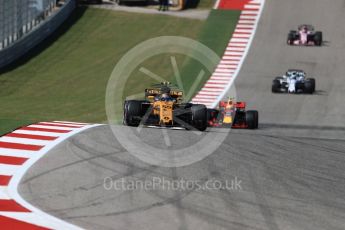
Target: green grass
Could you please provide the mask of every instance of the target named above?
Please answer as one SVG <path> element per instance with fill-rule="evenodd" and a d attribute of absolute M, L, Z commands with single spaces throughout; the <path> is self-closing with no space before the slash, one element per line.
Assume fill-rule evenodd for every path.
<path fill-rule="evenodd" d="M 221 55 L 226 45 L 238 16 L 239 12 L 232 12 L 212 11 L 209 21 L 203 21 L 156 15 L 137 14 L 94 9 L 88 9 L 84 12 L 84 8 L 79 8 L 75 15 L 65 24 L 65 28 L 61 28 L 56 34 L 61 35 L 57 38 L 51 38 L 30 54 L 30 58 L 24 63 L 0 75 L 0 133 L 5 133 L 16 127 L 37 121 L 64 120 L 86 122 L 106 122 L 105 107 L 105 91 L 108 79 L 115 65 L 125 53 L 137 44 L 149 38 L 166 35 L 182 36 L 200 40 Z M 144 63 L 145 67 L 169 79 L 173 76 L 168 56 L 153 58 Z M 189 76 L 184 79 L 187 85 L 192 82 L 199 67 L 189 59 L 177 56 L 177 61 L 183 65 L 182 73 Z M 139 72 L 132 76 L 128 84 L 128 94 L 141 92 L 152 80 L 143 80 Z M 42 50 L 39 54 L 36 50 Z"/>

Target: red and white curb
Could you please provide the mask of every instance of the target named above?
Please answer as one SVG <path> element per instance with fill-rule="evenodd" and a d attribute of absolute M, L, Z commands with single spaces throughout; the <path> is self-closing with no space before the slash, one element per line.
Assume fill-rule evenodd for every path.
<path fill-rule="evenodd" d="M 210 108 L 215 108 L 221 99 L 222 100 L 231 87 L 240 70 L 251 45 L 263 8 L 265 0 L 254 0 L 242 5 L 241 7 L 242 11 L 235 29 L 222 58 L 212 75 L 202 88 L 191 101 L 194 103 L 198 103 L 203 104 Z M 226 9 L 228 2 L 220 0 L 216 5 L 217 8 Z M 236 4 L 237 7 L 236 1 L 231 1 Z M 231 4 L 228 9 L 231 9 Z"/>
<path fill-rule="evenodd" d="M 17 187 L 21 179 L 30 167 L 50 150 L 58 144 L 72 136 L 87 129 L 98 126 L 84 123 L 80 123 L 60 121 L 42 122 L 24 127 L 18 129 L 1 137 L 0 138 L 0 226 L 1 230 L 14 229 L 67 229 L 71 230 L 80 228 L 63 221 L 41 211 L 24 200 L 17 191 Z"/>

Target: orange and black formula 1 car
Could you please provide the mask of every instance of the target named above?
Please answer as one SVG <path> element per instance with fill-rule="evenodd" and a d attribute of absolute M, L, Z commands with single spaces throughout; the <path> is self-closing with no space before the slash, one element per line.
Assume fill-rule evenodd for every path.
<path fill-rule="evenodd" d="M 208 126 L 213 127 L 226 127 L 240 129 L 258 129 L 258 111 L 252 110 L 246 111 L 246 102 L 234 102 L 232 98 L 227 101 L 219 101 L 219 109 L 208 109 Z"/>
<path fill-rule="evenodd" d="M 175 88 L 171 88 L 170 82 L 163 82 L 154 87 L 145 90 L 145 100 L 126 100 L 124 103 L 123 124 L 129 126 L 138 126 L 140 125 L 162 127 L 182 127 L 186 129 L 195 129 L 201 131 L 207 130 L 207 109 L 205 105 L 201 104 L 183 103 L 183 92 Z"/>

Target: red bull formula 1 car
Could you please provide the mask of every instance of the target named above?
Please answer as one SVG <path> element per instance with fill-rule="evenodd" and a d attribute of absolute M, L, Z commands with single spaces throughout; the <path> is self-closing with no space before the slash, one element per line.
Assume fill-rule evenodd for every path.
<path fill-rule="evenodd" d="M 246 102 L 237 102 L 235 103 L 233 99 L 230 99 L 226 101 L 219 101 L 219 109 L 207 109 L 208 117 L 208 126 L 213 127 L 226 127 L 240 129 L 258 129 L 258 119 L 259 115 L 257 110 L 252 110 L 246 111 Z"/>

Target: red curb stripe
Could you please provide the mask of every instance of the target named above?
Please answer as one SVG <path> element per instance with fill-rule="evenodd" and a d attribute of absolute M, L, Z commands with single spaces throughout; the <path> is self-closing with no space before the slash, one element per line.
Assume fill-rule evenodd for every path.
<path fill-rule="evenodd" d="M 237 27 L 234 29 L 238 29 L 247 30 L 253 31 L 253 29 L 252 28 L 244 27 Z"/>
<path fill-rule="evenodd" d="M 212 82 L 207 82 L 207 84 L 220 86 L 224 85 L 224 83 Z"/>
<path fill-rule="evenodd" d="M 246 22 L 244 23 L 243 21 L 242 23 L 238 23 L 239 26 L 244 25 L 254 26 L 256 24 L 254 23 L 250 23 Z M 241 19 L 240 18 L 240 20 L 241 20 Z"/>
<path fill-rule="evenodd" d="M 256 13 L 243 13 L 239 16 L 258 16 L 258 14 Z"/>
<path fill-rule="evenodd" d="M 225 58 L 224 59 L 234 57 L 241 57 L 244 55 L 236 55 L 230 54 L 232 55 L 224 55 Z M 242 51 L 242 53 L 243 53 L 243 52 Z M 227 59 L 227 60 L 228 60 L 229 59 Z"/>
<path fill-rule="evenodd" d="M 224 86 L 215 86 L 211 85 L 210 87 L 209 83 L 205 83 L 207 84 L 203 87 L 206 88 L 212 88 L 219 89 L 223 89 L 226 87 Z"/>
<path fill-rule="evenodd" d="M 239 34 L 245 34 L 249 35 L 253 33 L 251 32 L 235 32 L 234 35 Z"/>
<path fill-rule="evenodd" d="M 229 42 L 229 44 L 248 44 L 248 42 L 240 41 L 231 41 L 233 42 Z"/>
<path fill-rule="evenodd" d="M 44 128 L 28 127 L 24 127 L 19 129 L 20 130 L 35 131 L 49 132 L 60 133 L 67 133 L 73 130 L 64 130 L 52 129 Z"/>
<path fill-rule="evenodd" d="M 17 157 L 7 156 L 0 156 L 0 163 L 3 164 L 18 165 L 22 165 L 26 160 L 27 162 L 28 158 Z"/>
<path fill-rule="evenodd" d="M 239 46 L 230 45 L 226 47 L 229 48 L 244 48 L 245 50 L 246 46 L 241 46 L 243 45 Z"/>
<path fill-rule="evenodd" d="M 241 18 L 241 15 L 239 19 L 239 20 L 243 20 L 254 21 L 257 19 L 255 18 Z"/>
<path fill-rule="evenodd" d="M 25 208 L 19 204 L 14 200 L 6 200 L 0 199 L 0 211 L 18 212 L 29 212 L 31 211 Z"/>
<path fill-rule="evenodd" d="M 21 221 L 4 216 L 0 215 L 0 219 L 1 227 L 2 230 L 12 230 L 16 229 L 27 230 L 48 230 L 48 228 L 41 227 L 36 225 Z"/>
<path fill-rule="evenodd" d="M 0 186 L 6 186 L 8 185 L 10 180 L 12 177 L 13 176 L 4 175 L 0 175 Z M 1 224 L 1 220 L 0 222 Z"/>
<path fill-rule="evenodd" d="M 24 150 L 37 151 L 44 147 L 44 146 L 39 145 L 23 144 L 7 142 L 4 142 L 0 141 L 0 148 L 16 149 L 20 150 Z"/>
<path fill-rule="evenodd" d="M 37 135 L 28 134 L 14 133 L 8 133 L 10 134 L 6 134 L 5 137 L 11 137 L 20 138 L 24 138 L 38 140 L 45 140 L 52 141 L 58 138 L 58 137 L 49 136 Z"/>
<path fill-rule="evenodd" d="M 74 128 L 79 128 L 84 127 L 79 125 L 75 125 L 73 126 L 74 125 L 59 124 L 57 123 L 55 124 L 43 122 L 40 122 L 36 124 L 38 125 L 42 125 L 46 126 L 59 127 Z"/>

